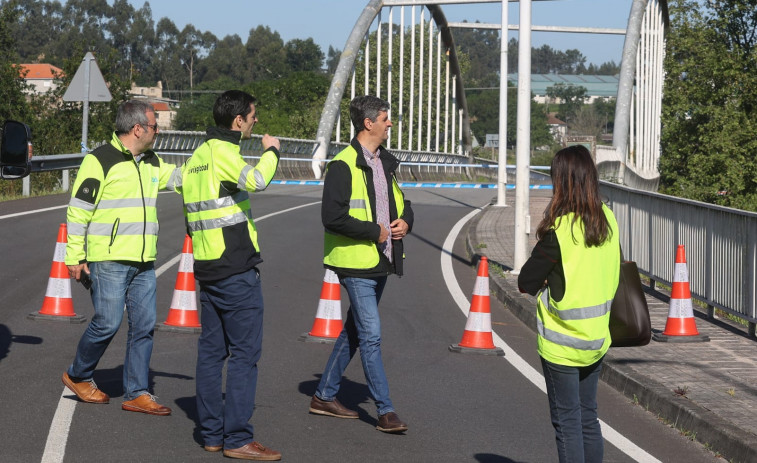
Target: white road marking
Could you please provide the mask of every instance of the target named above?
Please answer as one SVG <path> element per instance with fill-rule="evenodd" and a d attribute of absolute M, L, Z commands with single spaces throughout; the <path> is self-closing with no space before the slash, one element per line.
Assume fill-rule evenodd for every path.
<path fill-rule="evenodd" d="M 452 252 L 453 246 L 462 228 L 468 221 L 483 209 L 478 208 L 465 216 L 453 226 L 442 247 L 441 258 L 441 268 L 445 282 L 452 297 L 464 315 L 468 315 L 470 304 L 460 287 L 455 277 L 452 266 Z M 603 438 L 637 462 L 652 463 L 660 461 L 635 444 L 600 419 Z M 546 395 L 545 381 L 542 375 L 530 365 L 511 348 L 493 331 L 492 334 L 495 346 L 503 349 L 505 353 L 504 359 L 508 362 Z"/>
<path fill-rule="evenodd" d="M 72 394 L 65 385 L 51 424 L 41 462 L 44 463 L 61 463 L 64 458 L 70 426 L 78 400 L 69 398 Z M 320 201 L 298 206 L 268 214 L 254 219 L 255 223 L 280 214 L 286 213 L 306 207 L 320 204 Z M 156 270 L 156 278 L 180 261 L 181 253 L 171 259 Z M 28 213 L 39 212 L 47 209 L 36 210 Z"/>
<path fill-rule="evenodd" d="M 27 211 L 0 216 L 0 220 L 5 219 L 37 213 L 66 208 L 68 207 L 67 203 L 66 205 L 52 207 Z"/>

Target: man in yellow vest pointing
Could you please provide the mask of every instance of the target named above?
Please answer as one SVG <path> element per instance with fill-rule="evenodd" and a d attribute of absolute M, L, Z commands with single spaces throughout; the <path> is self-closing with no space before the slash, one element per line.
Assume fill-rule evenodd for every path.
<path fill-rule="evenodd" d="M 254 410 L 257 375 L 257 365 L 262 349 L 263 299 L 259 266 L 262 261 L 255 223 L 252 219 L 249 193 L 265 190 L 276 172 L 279 158 L 279 140 L 267 134 L 262 137 L 264 153 L 253 168 L 240 155 L 240 141 L 249 139 L 257 119 L 256 99 L 244 91 L 230 90 L 218 97 L 212 110 L 216 126 L 208 129 L 206 141 L 198 148 L 182 168 L 182 184 L 176 188 L 182 193 L 188 229 L 192 239 L 195 277 L 200 283 L 201 318 L 202 332 L 199 339 L 196 372 L 197 408 L 205 450 L 212 452 L 222 451 L 225 457 L 254 460 L 280 460 L 280 453 L 253 441 L 253 426 L 249 422 Z M 225 397 L 222 391 L 223 367 L 227 360 Z"/>

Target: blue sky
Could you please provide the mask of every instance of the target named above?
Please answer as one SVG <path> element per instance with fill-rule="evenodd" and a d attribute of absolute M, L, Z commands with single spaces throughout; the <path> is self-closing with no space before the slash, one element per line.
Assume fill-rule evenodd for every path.
<path fill-rule="evenodd" d="M 279 33 L 284 41 L 295 38 L 304 39 L 312 37 L 325 53 L 330 45 L 341 50 L 354 24 L 369 0 L 151 0 L 150 5 L 154 20 L 168 16 L 180 29 L 190 23 L 200 30 L 212 32 L 220 38 L 230 34 L 237 34 L 246 42 L 250 29 L 262 24 Z M 532 2 L 532 24 L 537 25 L 625 28 L 632 0 L 552 0 Z M 577 49 L 583 53 L 589 63 L 599 64 L 611 60 L 620 63 L 623 43 L 623 36 L 577 34 L 539 33 L 533 32 L 532 44 L 537 47 L 546 44 L 557 50 Z M 487 3 L 485 4 L 449 5 L 442 7 L 448 20 L 452 22 L 468 21 L 473 22 L 499 23 L 501 18 L 501 3 Z M 509 24 L 518 24 L 518 3 L 511 3 L 509 9 Z M 128 0 L 137 8 L 143 7 L 145 0 Z M 406 23 L 410 20 L 410 8 L 406 7 Z M 395 10 L 395 22 L 399 23 L 399 12 Z M 510 32 L 510 37 L 517 37 L 517 32 Z M 383 17 L 385 22 L 388 17 L 386 12 Z"/>

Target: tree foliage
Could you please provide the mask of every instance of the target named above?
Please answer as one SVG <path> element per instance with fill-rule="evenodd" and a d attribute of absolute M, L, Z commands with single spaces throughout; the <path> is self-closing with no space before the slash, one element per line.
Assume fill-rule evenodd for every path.
<path fill-rule="evenodd" d="M 730 0 L 716 1 L 676 0 L 670 3 L 671 27 L 667 42 L 662 123 L 662 152 L 659 165 L 662 191 L 669 194 L 747 210 L 757 210 L 757 136 L 757 56 L 754 51 L 757 40 L 757 11 L 754 0 Z"/>
<path fill-rule="evenodd" d="M 9 26 L 17 21 L 18 14 L 14 7 L 14 2 L 8 2 L 0 7 L 0 122 L 7 119 L 24 120 L 29 116 L 24 91 L 26 87 L 23 80 L 19 79 L 19 70 L 16 65 L 18 59 L 15 48 L 15 43 Z"/>
<path fill-rule="evenodd" d="M 587 97 L 587 90 L 584 86 L 571 85 L 563 83 L 559 83 L 547 88 L 546 94 L 549 99 L 558 101 L 559 109 L 557 117 L 565 121 L 570 126 L 571 122 L 582 107 Z"/>
<path fill-rule="evenodd" d="M 467 99 L 471 121 L 471 128 L 479 143 L 483 143 L 487 134 L 494 134 L 499 133 L 499 92 L 487 91 L 468 92 Z M 541 105 L 531 99 L 531 133 L 530 142 L 532 147 L 549 145 L 554 141 L 546 122 L 546 115 Z M 508 89 L 507 110 L 508 123 L 507 128 L 507 147 L 514 147 L 517 143 L 517 88 L 512 87 Z"/>

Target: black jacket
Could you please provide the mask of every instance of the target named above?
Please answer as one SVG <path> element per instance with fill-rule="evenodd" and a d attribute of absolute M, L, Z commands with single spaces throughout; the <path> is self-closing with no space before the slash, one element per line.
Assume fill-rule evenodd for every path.
<path fill-rule="evenodd" d="M 392 264 L 378 249 L 378 241 L 380 234 L 380 227 L 376 222 L 375 213 L 373 221 L 369 222 L 357 220 L 349 215 L 349 206 L 351 194 L 351 169 L 345 162 L 338 161 L 329 163 L 325 176 L 321 212 L 323 225 L 328 231 L 359 240 L 370 240 L 375 242 L 380 258 L 379 264 L 371 269 L 336 268 L 329 266 L 339 277 L 354 277 L 367 278 L 383 276 L 393 273 L 401 276 L 403 272 L 404 249 L 402 240 L 392 240 Z M 400 161 L 384 148 L 380 147 L 379 159 L 381 160 L 389 189 L 390 222 L 397 220 L 394 196 L 391 192 L 392 181 Z M 376 211 L 376 203 L 372 170 L 365 160 L 361 146 L 355 137 L 350 144 L 357 151 L 356 162 L 357 167 L 365 172 L 366 186 L 372 211 Z M 412 229 L 414 217 L 410 201 L 405 198 L 402 219 L 409 225 L 408 234 Z"/>

